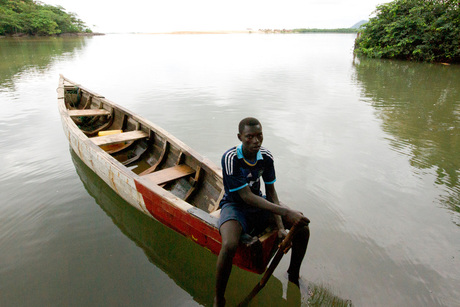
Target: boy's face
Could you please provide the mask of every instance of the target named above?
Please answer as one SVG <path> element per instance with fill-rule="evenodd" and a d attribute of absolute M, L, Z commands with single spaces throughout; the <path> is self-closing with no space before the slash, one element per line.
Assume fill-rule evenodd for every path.
<path fill-rule="evenodd" d="M 250 126 L 246 125 L 244 128 L 242 133 L 238 135 L 239 140 L 242 142 L 243 152 L 244 153 L 249 155 L 248 159 L 249 158 L 255 157 L 261 146 L 263 141 L 263 137 L 262 128 L 260 125 Z"/>

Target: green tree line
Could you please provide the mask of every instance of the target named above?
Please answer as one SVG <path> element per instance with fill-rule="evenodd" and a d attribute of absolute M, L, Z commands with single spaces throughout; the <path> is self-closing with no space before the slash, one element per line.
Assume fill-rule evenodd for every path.
<path fill-rule="evenodd" d="M 355 44 L 355 54 L 375 58 L 388 58 L 432 62 L 443 62 L 460 63 L 460 0 L 397 0 L 377 7 L 376 14 L 361 30 Z"/>
<path fill-rule="evenodd" d="M 301 29 L 294 29 L 293 32 L 296 33 L 354 33 L 358 32 L 358 29 L 350 28 L 346 28 L 326 29 L 308 28 L 310 29 L 303 28 L 299 28 Z"/>
<path fill-rule="evenodd" d="M 280 33 L 284 34 L 293 33 L 355 33 L 359 31 L 358 29 L 354 28 L 343 28 L 329 29 L 307 28 L 301 28 L 297 29 L 259 29 L 259 31 L 267 33 Z"/>
<path fill-rule="evenodd" d="M 32 0 L 0 0 L 0 35 L 11 35 L 20 33 L 30 35 L 52 35 L 64 33 L 79 33 L 84 32 L 91 33 L 91 30 L 73 13 L 66 13 L 63 7 L 44 4 L 40 2 Z"/>

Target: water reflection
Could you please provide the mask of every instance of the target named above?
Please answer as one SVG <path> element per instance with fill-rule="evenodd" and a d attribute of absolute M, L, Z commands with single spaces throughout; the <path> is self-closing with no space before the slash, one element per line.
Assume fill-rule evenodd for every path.
<path fill-rule="evenodd" d="M 85 46 L 88 39 L 92 37 L 66 37 L 64 38 L 54 37 L 52 38 L 4 38 L 0 39 L 0 86 L 10 83 L 12 78 L 23 71 L 29 69 L 36 69 L 42 71 L 47 69 L 53 61 L 59 60 L 59 57 L 72 54 L 77 50 L 82 50 Z"/>
<path fill-rule="evenodd" d="M 459 181 L 460 167 L 460 103 L 460 67 L 429 64 L 411 63 L 396 61 L 361 59 L 355 63 L 355 77 L 361 88 L 364 96 L 368 98 L 370 103 L 375 109 L 377 116 L 383 121 L 383 129 L 395 138 L 390 140 L 393 149 L 410 157 L 411 165 L 420 170 L 427 170 L 433 168 L 436 174 L 436 184 L 447 191 L 447 196 L 443 191 L 438 200 L 448 208 L 456 212 L 460 212 L 460 185 Z"/>
<path fill-rule="evenodd" d="M 207 306 L 212 305 L 214 290 L 216 256 L 191 241 L 141 213 L 124 201 L 113 191 L 91 170 L 85 165 L 72 149 L 70 149 L 72 160 L 79 176 L 88 192 L 123 233 L 141 247 L 151 263 L 152 263 L 166 273 L 179 286 L 190 294 L 197 303 Z M 273 276 L 257 297 L 253 299 L 250 305 L 259 306 L 298 306 L 306 304 L 313 306 L 320 306 L 326 302 L 331 302 L 336 306 L 351 306 L 351 301 L 340 299 L 323 286 L 310 283 L 310 292 L 307 287 L 303 287 L 301 291 L 291 283 L 281 281 Z M 231 306 L 236 305 L 242 301 L 249 292 L 260 280 L 261 276 L 244 271 L 234 267 L 227 291 L 227 303 Z"/>
<path fill-rule="evenodd" d="M 115 193 L 93 172 L 81 161 L 72 149 L 71 151 L 72 158 L 78 174 L 88 192 L 126 236 L 127 236 L 143 249 L 149 260 L 163 271 L 182 288 L 192 295 L 199 304 L 209 305 L 212 300 L 214 290 L 214 286 L 216 257 L 208 251 L 198 246 L 186 238 L 167 228 L 160 223 L 142 214 L 125 202 Z M 250 289 L 257 283 L 259 276 L 238 270 L 234 270 L 237 276 L 233 276 L 239 281 L 241 289 Z M 271 299 L 277 301 L 277 305 L 283 305 L 281 282 L 274 277 L 267 293 L 277 293 L 278 295 L 270 295 Z M 237 294 L 235 289 L 229 289 L 232 293 L 231 297 L 243 299 L 242 294 Z"/>

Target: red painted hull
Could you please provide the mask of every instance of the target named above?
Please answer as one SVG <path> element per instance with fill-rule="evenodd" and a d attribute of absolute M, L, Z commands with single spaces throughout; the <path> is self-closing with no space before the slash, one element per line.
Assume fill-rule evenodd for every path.
<path fill-rule="evenodd" d="M 198 244 L 206 248 L 217 255 L 221 248 L 221 238 L 218 229 L 214 226 L 207 223 L 197 217 L 186 212 L 172 205 L 166 200 L 149 189 L 137 181 L 135 181 L 137 190 L 143 197 L 146 208 L 153 217 L 168 227 L 185 236 L 190 238 Z M 253 244 L 249 246 L 241 244 L 238 249 L 234 259 L 234 264 L 243 269 L 260 274 L 264 272 L 274 252 L 275 244 L 278 236 L 275 231 L 265 240 L 259 244 Z"/>

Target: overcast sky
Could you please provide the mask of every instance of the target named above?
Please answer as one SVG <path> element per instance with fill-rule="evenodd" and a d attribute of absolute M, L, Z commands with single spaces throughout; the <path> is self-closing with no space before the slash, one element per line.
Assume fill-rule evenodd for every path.
<path fill-rule="evenodd" d="M 390 0 L 259 0 L 234 0 L 230 1 L 208 0 L 129 0 L 41 0 L 45 3 L 64 7 L 66 11 L 76 13 L 93 31 L 109 33 L 114 32 L 157 32 L 186 30 L 243 30 L 249 28 L 256 29 L 331 28 L 347 28 L 362 20 L 367 20 L 379 4 L 390 2 Z"/>

